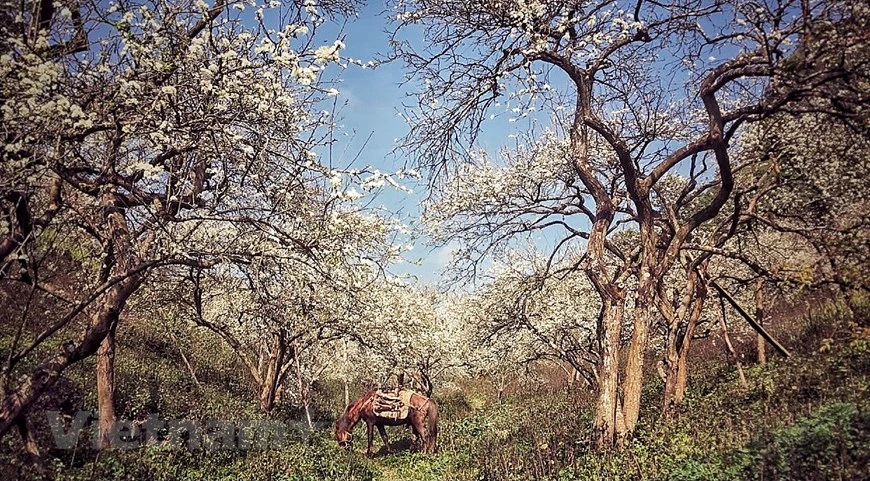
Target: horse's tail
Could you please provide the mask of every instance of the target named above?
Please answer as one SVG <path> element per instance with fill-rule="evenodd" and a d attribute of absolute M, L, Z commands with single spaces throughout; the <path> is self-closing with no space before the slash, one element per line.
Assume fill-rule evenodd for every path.
<path fill-rule="evenodd" d="M 430 445 L 430 452 L 435 452 L 436 448 L 438 429 L 437 423 L 439 416 L 439 408 L 437 403 L 433 399 L 429 399 L 427 410 L 427 421 L 428 441 Z"/>

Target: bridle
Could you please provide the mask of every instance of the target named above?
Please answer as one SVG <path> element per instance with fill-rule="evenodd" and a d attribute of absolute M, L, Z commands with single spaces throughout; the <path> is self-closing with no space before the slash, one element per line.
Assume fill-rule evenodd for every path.
<path fill-rule="evenodd" d="M 353 432 L 344 431 L 342 432 L 347 434 L 347 436 L 348 436 L 346 440 L 341 441 L 338 443 L 340 447 L 344 448 L 349 447 L 352 445 L 353 441 Z"/>

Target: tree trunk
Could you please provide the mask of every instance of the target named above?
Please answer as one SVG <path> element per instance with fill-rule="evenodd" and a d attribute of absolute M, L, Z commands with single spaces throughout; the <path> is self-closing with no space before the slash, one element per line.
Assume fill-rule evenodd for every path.
<path fill-rule="evenodd" d="M 666 420 L 670 419 L 675 409 L 675 402 L 679 364 L 678 353 L 668 346 L 665 360 L 662 364 L 662 372 L 664 376 L 664 386 L 661 411 L 662 418 Z M 673 337 L 669 332 L 668 338 Z M 673 342 L 670 338 L 667 343 Z"/>
<path fill-rule="evenodd" d="M 759 278 L 756 282 L 755 291 L 755 316 L 756 320 L 760 326 L 764 327 L 764 310 L 763 287 L 763 279 Z M 760 364 L 766 364 L 766 342 L 764 338 L 761 334 L 756 334 L 757 354 L 757 362 Z"/>
<path fill-rule="evenodd" d="M 259 403 L 262 411 L 267 414 L 271 414 L 274 409 L 277 392 L 277 370 L 273 368 L 273 364 L 270 360 L 266 377 L 263 380 L 263 384 L 260 388 Z"/>
<path fill-rule="evenodd" d="M 287 348 L 285 339 L 281 332 L 274 334 L 274 345 L 266 361 L 266 373 L 262 380 L 259 399 L 261 409 L 267 414 L 272 414 L 276 403 L 281 382 L 281 374 L 284 363 Z"/>
<path fill-rule="evenodd" d="M 604 300 L 598 331 L 598 338 L 600 357 L 599 376 L 599 387 L 593 422 L 593 430 L 596 448 L 603 450 L 609 449 L 620 443 L 619 437 L 626 431 L 618 397 L 619 369 L 618 357 L 620 336 L 624 304 L 624 300 Z"/>
<path fill-rule="evenodd" d="M 100 449 L 106 449 L 111 447 L 110 435 L 116 419 L 114 406 L 115 405 L 115 327 L 114 325 L 101 343 L 97 353 L 96 373 L 99 420 L 99 441 L 98 445 Z"/>
<path fill-rule="evenodd" d="M 687 382 L 688 357 L 694 332 L 702 314 L 707 292 L 702 283 L 697 283 L 695 287 L 695 296 L 692 301 L 692 308 L 687 320 L 684 330 L 675 329 L 668 333 L 666 360 L 664 364 L 667 368 L 665 372 L 665 384 L 662 407 L 662 416 L 666 419 L 670 418 L 674 411 L 681 406 L 684 400 Z"/>
<path fill-rule="evenodd" d="M 310 403 L 307 397 L 303 399 L 304 409 L 309 430 L 314 430 L 313 422 L 312 419 L 310 411 Z"/>
<path fill-rule="evenodd" d="M 649 267 L 642 267 L 640 274 L 639 284 L 635 304 L 633 330 L 626 361 L 625 380 L 623 384 L 623 410 L 625 418 L 625 427 L 627 434 L 632 433 L 638 421 L 643 378 L 644 361 L 648 340 L 651 311 L 654 305 L 654 281 Z"/>
<path fill-rule="evenodd" d="M 665 371 L 666 376 L 662 409 L 662 414 L 664 419 L 670 419 L 673 415 L 684 402 L 687 382 L 687 376 L 688 366 L 687 362 L 688 354 L 688 345 L 685 349 L 680 349 L 676 360 L 671 368 Z M 689 343 L 689 338 L 686 338 L 685 342 Z"/>
<path fill-rule="evenodd" d="M 294 355 L 297 379 L 297 387 L 304 409 L 308 426 L 310 430 L 314 429 L 310 413 L 309 390 L 307 383 L 305 382 L 301 366 L 301 362 L 298 355 Z"/>
<path fill-rule="evenodd" d="M 673 405 L 677 407 L 681 406 L 684 402 L 687 383 L 688 362 L 689 344 L 691 344 L 691 336 L 687 336 L 684 341 L 685 345 L 685 348 L 680 350 L 680 354 L 678 360 L 676 376 L 675 387 L 673 395 Z"/>
<path fill-rule="evenodd" d="M 266 380 L 267 384 L 264 384 L 261 388 L 259 398 L 259 404 L 262 411 L 267 414 L 271 414 L 274 408 L 276 392 L 275 385 L 271 380 Z"/>

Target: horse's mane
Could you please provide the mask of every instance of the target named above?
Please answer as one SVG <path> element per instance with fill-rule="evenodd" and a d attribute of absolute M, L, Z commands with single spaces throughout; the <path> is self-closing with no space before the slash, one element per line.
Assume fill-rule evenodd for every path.
<path fill-rule="evenodd" d="M 336 429 L 347 431 L 359 420 L 359 414 L 364 404 L 375 392 L 374 390 L 368 392 L 347 406 L 336 422 Z"/>

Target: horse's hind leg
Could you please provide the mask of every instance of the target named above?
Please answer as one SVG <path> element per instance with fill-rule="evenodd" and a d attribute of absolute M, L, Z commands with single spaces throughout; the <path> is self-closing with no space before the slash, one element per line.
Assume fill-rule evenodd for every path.
<path fill-rule="evenodd" d="M 426 429 L 421 420 L 414 418 L 410 424 L 413 432 L 417 439 L 419 446 L 419 451 L 425 451 L 427 437 Z"/>

